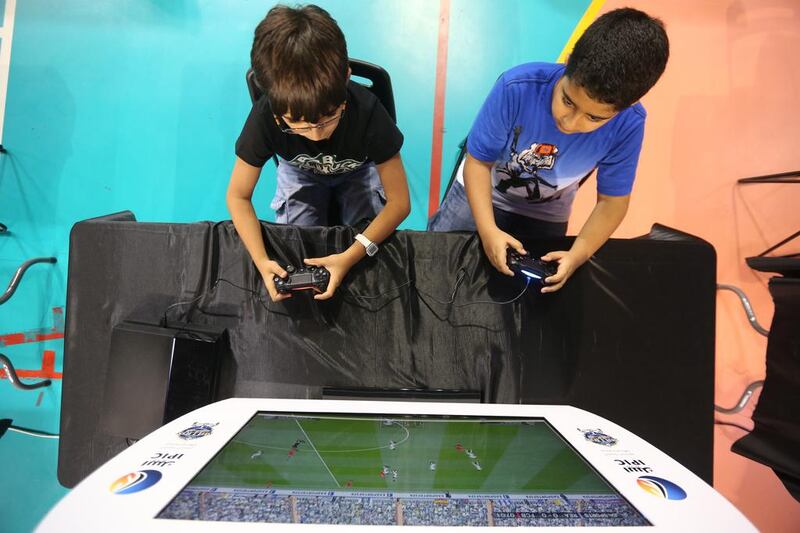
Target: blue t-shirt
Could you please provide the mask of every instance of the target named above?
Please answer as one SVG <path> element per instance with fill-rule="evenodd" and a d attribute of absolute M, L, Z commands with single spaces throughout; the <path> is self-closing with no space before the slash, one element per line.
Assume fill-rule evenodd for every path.
<path fill-rule="evenodd" d="M 597 167 L 597 191 L 609 196 L 625 196 L 631 192 L 643 137 L 646 112 L 642 105 L 638 103 L 622 111 L 600 127 L 589 133 L 564 134 L 557 128 L 552 112 L 553 89 L 566 68 L 561 64 L 529 63 L 515 67 L 501 75 L 483 104 L 468 136 L 467 150 L 475 159 L 494 163 L 492 168 L 493 204 L 503 210 L 551 222 L 564 222 L 568 220 L 579 181 Z M 463 184 L 461 170 L 457 179 Z"/>

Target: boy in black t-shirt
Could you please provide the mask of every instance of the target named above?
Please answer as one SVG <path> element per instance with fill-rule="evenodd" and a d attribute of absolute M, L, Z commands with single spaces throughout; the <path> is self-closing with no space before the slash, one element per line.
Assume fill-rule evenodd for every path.
<path fill-rule="evenodd" d="M 264 94 L 253 106 L 236 145 L 236 159 L 225 199 L 235 227 L 263 279 L 272 300 L 278 301 L 290 296 L 277 292 L 273 280 L 274 275 L 285 277 L 287 272 L 268 256 L 251 198 L 263 165 L 276 153 L 281 159 L 278 166 L 276 195 L 271 205 L 276 211 L 276 222 L 301 225 L 328 225 L 328 205 L 333 201 L 338 203 L 344 224 L 352 224 L 363 218 L 375 218 L 346 251 L 325 257 L 304 259 L 306 264 L 326 267 L 331 272 L 328 289 L 314 298 L 320 300 L 330 298 L 350 268 L 366 254 L 375 254 L 378 243 L 389 236 L 409 213 L 409 196 L 405 172 L 399 154 L 404 138 L 387 112 L 371 92 L 350 80 L 346 42 L 339 27 L 326 11 L 314 5 L 293 8 L 279 5 L 271 9 L 257 27 L 251 52 L 252 66 Z"/>

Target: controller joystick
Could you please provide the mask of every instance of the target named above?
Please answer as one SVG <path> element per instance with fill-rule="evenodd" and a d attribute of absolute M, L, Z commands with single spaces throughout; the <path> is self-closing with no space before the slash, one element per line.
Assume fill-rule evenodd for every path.
<path fill-rule="evenodd" d="M 289 265 L 286 267 L 287 275 L 284 279 L 275 275 L 274 280 L 276 290 L 280 293 L 290 293 L 296 291 L 311 290 L 317 293 L 322 293 L 326 291 L 330 277 L 330 273 L 325 267 L 309 266 L 296 267 Z"/>
<path fill-rule="evenodd" d="M 546 283 L 544 280 L 548 277 L 554 275 L 557 271 L 557 263 L 545 261 L 525 255 L 520 254 L 516 250 L 510 249 L 507 252 L 507 266 L 514 272 L 515 276 L 522 276 L 528 279 L 536 281 L 542 284 Z"/>

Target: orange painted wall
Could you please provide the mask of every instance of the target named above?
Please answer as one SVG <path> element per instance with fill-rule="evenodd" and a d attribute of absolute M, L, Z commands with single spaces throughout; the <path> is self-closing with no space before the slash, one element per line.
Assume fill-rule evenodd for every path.
<path fill-rule="evenodd" d="M 659 222 L 707 239 L 717 250 L 717 282 L 740 286 L 750 298 L 760 323 L 769 328 L 774 308 L 766 286 L 770 276 L 750 270 L 743 259 L 757 254 L 800 229 L 800 184 L 735 185 L 738 178 L 800 169 L 800 3 L 795 0 L 674 0 L 667 2 L 607 0 L 600 13 L 626 5 L 641 9 L 664 20 L 671 42 L 671 59 L 662 80 L 643 100 L 648 113 L 646 136 L 629 214 L 614 236 L 629 237 L 647 233 L 652 223 Z M 715 487 L 745 513 L 760 530 L 767 532 L 800 532 L 800 504 L 791 497 L 770 469 L 730 452 L 730 444 L 745 433 L 734 427 L 715 425 Z M 747 384 L 764 376 L 766 339 L 751 328 L 736 295 L 722 291 L 717 294 L 716 367 L 716 404 L 728 407 L 734 405 Z M 569 232 L 577 232 L 594 204 L 594 190 L 590 185 L 579 194 Z M 752 404 L 741 414 L 718 418 L 748 425 Z M 775 253 L 800 252 L 800 237 Z"/>

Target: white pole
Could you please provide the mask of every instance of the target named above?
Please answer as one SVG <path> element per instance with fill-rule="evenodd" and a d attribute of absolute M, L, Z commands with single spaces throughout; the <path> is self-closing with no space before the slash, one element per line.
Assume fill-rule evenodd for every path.
<path fill-rule="evenodd" d="M 15 14 L 16 0 L 6 0 L 5 5 L 5 10 L 2 27 L 0 27 L 0 147 L 2 147 L 3 131 L 10 64 Z"/>

